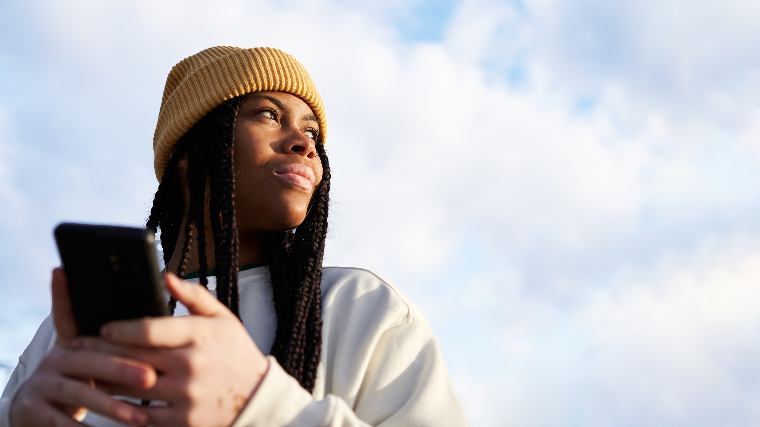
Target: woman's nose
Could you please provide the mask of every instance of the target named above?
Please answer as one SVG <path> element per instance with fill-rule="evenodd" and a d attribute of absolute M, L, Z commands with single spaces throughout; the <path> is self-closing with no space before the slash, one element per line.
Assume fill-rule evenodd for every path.
<path fill-rule="evenodd" d="M 287 140 L 287 144 L 286 151 L 289 153 L 293 153 L 307 158 L 312 159 L 318 156 L 316 149 L 316 142 L 301 131 L 302 130 L 295 129 Z"/>

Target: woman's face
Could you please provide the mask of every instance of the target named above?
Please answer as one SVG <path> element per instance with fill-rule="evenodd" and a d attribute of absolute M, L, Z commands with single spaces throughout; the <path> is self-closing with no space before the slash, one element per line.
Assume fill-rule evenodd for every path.
<path fill-rule="evenodd" d="M 301 99 L 293 95 L 280 92 L 258 92 L 247 96 L 240 106 L 235 128 L 234 140 L 236 218 L 240 232 L 263 230 L 271 231 L 288 229 L 298 226 L 304 221 L 310 200 L 322 177 L 322 164 L 315 147 L 319 130 L 317 120 L 309 106 Z"/>

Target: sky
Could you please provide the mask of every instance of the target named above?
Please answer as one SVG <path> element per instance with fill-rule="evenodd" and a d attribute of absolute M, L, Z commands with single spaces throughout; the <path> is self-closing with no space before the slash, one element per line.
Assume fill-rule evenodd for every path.
<path fill-rule="evenodd" d="M 760 155 L 760 4 L 738 0 L 579 0 L 345 1 L 177 1 L 11 0 L 0 3 L 0 331 L 0 385 L 49 310 L 49 275 L 58 262 L 51 229 L 63 220 L 134 225 L 144 224 L 155 189 L 151 143 L 163 85 L 169 69 L 180 59 L 212 45 L 275 46 L 295 55 L 309 70 L 326 102 L 329 127 L 328 151 L 333 175 L 331 217 L 325 264 L 371 268 L 397 285 L 427 316 L 440 343 L 457 394 L 472 426 L 754 426 L 760 422 Z"/>

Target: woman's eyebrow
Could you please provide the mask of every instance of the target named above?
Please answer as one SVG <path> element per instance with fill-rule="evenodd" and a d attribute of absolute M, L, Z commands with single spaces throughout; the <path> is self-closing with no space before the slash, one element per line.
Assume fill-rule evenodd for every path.
<path fill-rule="evenodd" d="M 276 105 L 280 109 L 285 111 L 290 112 L 290 110 L 286 105 L 276 98 L 266 95 L 260 94 L 256 94 L 252 97 L 262 98 L 267 100 L 271 102 Z M 307 121 L 311 121 L 318 122 L 317 118 L 314 114 L 310 113 L 301 117 L 302 120 Z"/>
<path fill-rule="evenodd" d="M 284 104 L 279 100 L 273 97 L 265 95 L 260 94 L 256 94 L 252 96 L 255 98 L 262 98 L 267 100 L 271 102 L 277 106 L 279 108 L 283 110 L 289 111 L 285 104 Z"/>

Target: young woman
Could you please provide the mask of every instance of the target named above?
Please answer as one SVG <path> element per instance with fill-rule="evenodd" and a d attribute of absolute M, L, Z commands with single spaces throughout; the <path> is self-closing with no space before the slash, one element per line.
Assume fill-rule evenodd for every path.
<path fill-rule="evenodd" d="M 175 316 L 109 323 L 98 338 L 77 337 L 69 305 L 65 276 L 60 268 L 52 271 L 53 310 L 21 357 L 0 401 L 0 426 L 150 425 L 183 426 L 465 425 L 434 337 L 422 314 L 392 285 L 365 269 L 322 267 L 331 174 L 325 150 L 326 120 L 323 103 L 304 67 L 288 54 L 272 48 L 212 47 L 181 61 L 169 72 L 154 137 L 155 169 L 159 184 L 147 226 L 160 234 L 167 273 L 166 284 Z"/>

